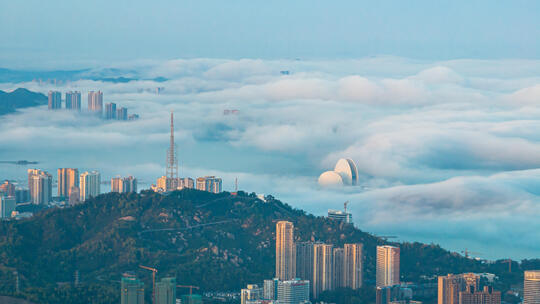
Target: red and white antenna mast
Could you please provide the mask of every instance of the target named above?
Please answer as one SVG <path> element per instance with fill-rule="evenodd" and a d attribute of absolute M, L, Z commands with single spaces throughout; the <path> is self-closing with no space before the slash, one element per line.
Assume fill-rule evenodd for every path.
<path fill-rule="evenodd" d="M 173 190 L 177 188 L 178 184 L 178 163 L 176 147 L 174 140 L 174 116 L 171 110 L 170 123 L 170 144 L 167 153 L 166 178 L 170 179 L 171 186 L 170 184 L 171 189 L 166 190 Z"/>

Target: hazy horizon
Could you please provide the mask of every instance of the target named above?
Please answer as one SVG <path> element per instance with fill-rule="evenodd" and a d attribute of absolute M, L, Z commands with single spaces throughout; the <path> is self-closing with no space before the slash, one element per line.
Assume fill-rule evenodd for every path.
<path fill-rule="evenodd" d="M 536 1 L 430 1 L 426 0 L 409 2 L 389 1 L 343 1 L 338 3 L 322 1 L 277 1 L 267 2 L 242 0 L 233 2 L 211 1 L 97 1 L 88 2 L 74 1 L 5 1 L 0 4 L 0 67 L 17 68 L 69 68 L 138 60 L 170 60 L 179 58 L 280 59 L 349 59 L 385 55 L 428 60 L 477 59 L 540 59 L 540 39 L 533 39 L 540 36 L 540 3 Z"/>

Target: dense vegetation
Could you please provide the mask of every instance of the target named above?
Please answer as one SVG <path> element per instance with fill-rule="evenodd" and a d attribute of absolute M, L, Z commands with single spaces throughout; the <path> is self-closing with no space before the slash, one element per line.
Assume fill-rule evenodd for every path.
<path fill-rule="evenodd" d="M 14 295 L 14 269 L 19 272 L 21 296 L 42 303 L 57 303 L 59 298 L 65 303 L 77 303 L 77 299 L 92 298 L 94 303 L 114 303 L 119 297 L 119 280 L 123 272 L 133 272 L 145 281 L 149 294 L 151 289 L 150 273 L 139 268 L 139 264 L 159 269 L 157 277 L 175 276 L 179 284 L 200 286 L 204 290 L 238 290 L 248 283 L 256 283 L 273 276 L 275 252 L 275 221 L 289 220 L 295 223 L 295 238 L 300 241 L 310 240 L 327 242 L 340 246 L 347 242 L 362 242 L 365 247 L 365 282 L 372 285 L 375 274 L 375 247 L 383 241 L 350 225 L 314 216 L 293 208 L 269 196 L 265 202 L 243 192 L 233 195 L 226 193 L 214 194 L 192 190 L 182 190 L 165 196 L 148 191 L 140 194 L 127 194 L 109 193 L 89 200 L 83 204 L 68 208 L 43 210 L 31 219 L 0 222 L 0 293 Z M 490 264 L 468 259 L 432 244 L 406 243 L 398 245 L 402 247 L 401 270 L 404 281 L 420 281 L 429 276 L 470 271 L 495 273 L 505 279 L 503 289 L 523 279 L 521 267 L 540 268 L 539 259 L 513 265 L 514 272 L 507 274 L 507 265 L 501 262 Z M 358 303 L 353 298 L 359 299 L 373 293 L 370 288 L 360 291 L 349 291 L 350 299 L 342 303 Z M 80 287 L 71 287 L 76 269 L 80 275 Z M 338 295 L 330 293 L 323 296 L 329 299 Z M 39 298 L 47 294 L 51 298 Z"/>
<path fill-rule="evenodd" d="M 20 88 L 8 93 L 0 90 L 0 115 L 7 114 L 15 111 L 20 108 L 30 107 L 42 105 L 47 104 L 48 100 L 46 96 L 40 93 L 36 93 L 22 88 Z"/>

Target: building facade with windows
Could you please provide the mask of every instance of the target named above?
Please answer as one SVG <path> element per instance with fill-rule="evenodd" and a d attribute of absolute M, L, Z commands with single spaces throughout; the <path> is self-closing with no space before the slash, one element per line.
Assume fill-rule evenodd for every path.
<path fill-rule="evenodd" d="M 276 277 L 282 281 L 295 279 L 296 275 L 296 253 L 294 239 L 294 226 L 292 222 L 284 221 L 279 221 L 276 225 Z"/>
<path fill-rule="evenodd" d="M 103 93 L 100 91 L 90 91 L 88 94 L 88 101 L 87 99 L 88 107 L 88 111 L 98 115 L 101 116 L 103 112 Z"/>
<path fill-rule="evenodd" d="M 10 218 L 12 213 L 12 212 L 16 210 L 16 201 L 15 197 L 11 196 L 0 196 L 0 218 L 4 219 L 6 218 Z"/>
<path fill-rule="evenodd" d="M 386 245 L 387 246 L 377 246 L 376 269 L 376 286 L 391 286 L 400 284 L 400 248 Z"/>
<path fill-rule="evenodd" d="M 210 192 L 214 193 L 218 193 L 222 192 L 222 179 L 214 176 L 204 176 L 206 177 L 201 177 L 197 178 L 196 183 L 196 189 L 198 190 Z"/>
<path fill-rule="evenodd" d="M 524 276 L 524 289 L 523 304 L 540 304 L 540 270 L 528 270 L 530 271 L 525 271 Z"/>
<path fill-rule="evenodd" d="M 310 282 L 307 280 L 293 279 L 295 280 L 279 281 L 278 284 L 278 290 L 277 303 L 282 304 L 300 304 L 309 303 L 310 286 Z"/>
<path fill-rule="evenodd" d="M 329 244 L 316 243 L 318 244 L 314 244 L 313 257 L 313 278 L 311 282 L 312 286 L 312 298 L 316 300 L 321 292 L 333 289 L 333 278 L 334 280 L 333 271 L 333 246 Z"/>
<path fill-rule="evenodd" d="M 34 204 L 40 205 L 48 203 L 52 201 L 52 175 L 45 171 L 37 169 L 28 169 L 28 181 L 30 196 L 30 201 Z"/>
<path fill-rule="evenodd" d="M 61 92 L 57 91 L 49 91 L 48 94 L 48 109 L 52 110 L 57 109 L 61 109 Z"/>
<path fill-rule="evenodd" d="M 74 91 L 70 91 L 65 93 L 66 99 L 66 109 L 72 110 L 76 110 L 80 111 L 81 109 L 81 92 L 77 91 L 73 92 Z"/>
<path fill-rule="evenodd" d="M 58 190 L 58 196 L 61 197 L 68 198 L 70 195 L 73 187 L 79 187 L 79 176 L 78 169 L 72 168 L 59 168 L 57 172 L 58 182 L 57 188 Z"/>
<path fill-rule="evenodd" d="M 359 243 L 353 244 L 344 244 L 344 271 L 343 275 L 344 279 L 343 286 L 353 289 L 360 289 L 363 285 L 363 244 Z"/>
<path fill-rule="evenodd" d="M 144 283 L 134 277 L 123 277 L 121 280 L 121 304 L 144 304 Z"/>
<path fill-rule="evenodd" d="M 100 188 L 101 182 L 100 173 L 96 171 L 90 172 L 85 172 L 80 175 L 80 199 L 82 203 L 89 198 L 98 196 L 101 192 L 100 193 Z"/>

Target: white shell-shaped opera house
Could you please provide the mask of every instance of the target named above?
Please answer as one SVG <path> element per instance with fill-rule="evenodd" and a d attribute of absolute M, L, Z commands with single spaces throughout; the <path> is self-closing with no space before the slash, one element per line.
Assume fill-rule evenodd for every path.
<path fill-rule="evenodd" d="M 358 181 L 358 171 L 356 165 L 352 159 L 343 159 L 339 159 L 333 171 L 327 171 L 323 173 L 319 176 L 318 182 L 320 186 L 325 187 L 331 187 L 347 185 L 357 185 Z"/>

